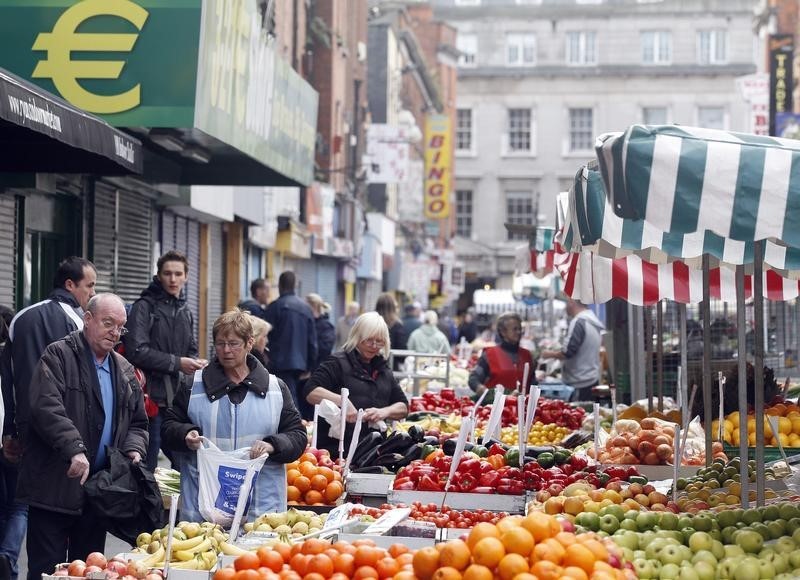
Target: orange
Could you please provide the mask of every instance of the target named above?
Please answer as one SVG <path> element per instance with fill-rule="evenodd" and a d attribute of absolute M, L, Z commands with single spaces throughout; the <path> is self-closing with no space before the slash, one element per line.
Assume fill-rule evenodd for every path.
<path fill-rule="evenodd" d="M 354 563 L 357 569 L 363 566 L 369 566 L 374 568 L 380 558 L 381 558 L 382 554 L 380 550 L 372 546 L 363 545 L 358 547 L 354 556 Z"/>
<path fill-rule="evenodd" d="M 222 567 L 215 572 L 213 576 L 213 580 L 233 580 L 236 574 L 236 570 L 231 567 Z M 491 580 L 491 578 L 487 579 Z"/>
<path fill-rule="evenodd" d="M 529 531 L 533 536 L 536 544 L 546 539 L 554 536 L 562 530 L 561 526 L 556 519 L 549 515 L 539 512 L 534 511 L 523 518 L 521 522 L 522 527 Z"/>
<path fill-rule="evenodd" d="M 432 577 L 439 565 L 440 552 L 435 548 L 430 546 L 419 549 L 414 555 L 412 561 L 414 573 L 422 580 L 428 580 Z"/>
<path fill-rule="evenodd" d="M 352 545 L 357 547 L 362 546 L 366 546 L 375 547 L 375 541 L 369 538 L 362 538 L 352 542 Z"/>
<path fill-rule="evenodd" d="M 356 546 L 348 542 L 344 541 L 337 541 L 331 546 L 341 553 L 354 554 L 357 548 Z"/>
<path fill-rule="evenodd" d="M 303 580 L 326 580 L 326 578 L 320 574 L 315 572 L 308 572 L 303 578 Z"/>
<path fill-rule="evenodd" d="M 290 469 L 288 470 L 287 471 L 287 484 L 289 485 L 293 485 L 296 478 L 302 475 L 300 471 L 297 469 Z"/>
<path fill-rule="evenodd" d="M 299 469 L 299 465 L 300 463 L 299 459 L 293 462 L 286 465 L 286 469 L 289 470 L 295 469 Z"/>
<path fill-rule="evenodd" d="M 573 566 L 569 566 L 563 569 L 563 576 L 576 580 L 589 580 L 589 577 L 586 572 L 582 569 L 578 567 Z"/>
<path fill-rule="evenodd" d="M 334 572 L 334 567 L 333 562 L 329 556 L 320 553 L 315 555 L 314 555 L 308 563 L 307 569 L 307 573 L 315 573 L 319 574 L 326 579 L 330 577 Z"/>
<path fill-rule="evenodd" d="M 566 547 L 577 542 L 576 535 L 572 533 L 562 531 L 555 535 L 554 539 Z"/>
<path fill-rule="evenodd" d="M 317 459 L 315 455 L 309 452 L 305 452 L 299 459 L 300 462 L 308 462 L 314 465 L 315 467 L 317 464 Z"/>
<path fill-rule="evenodd" d="M 587 574 L 591 574 L 595 563 L 596 558 L 590 549 L 581 544 L 576 543 L 566 547 L 563 563 L 566 566 L 575 566 L 584 570 Z"/>
<path fill-rule="evenodd" d="M 312 476 L 310 480 L 311 488 L 317 491 L 321 492 L 325 489 L 328 484 L 328 480 L 324 477 L 326 476 L 319 474 L 315 474 L 317 475 Z"/>
<path fill-rule="evenodd" d="M 534 539 L 531 533 L 522 527 L 516 527 L 503 532 L 500 538 L 507 552 L 519 554 L 527 558 L 531 553 L 534 547 Z"/>
<path fill-rule="evenodd" d="M 299 489 L 293 485 L 289 485 L 287 488 L 287 501 L 298 501 L 301 499 L 302 495 Z"/>
<path fill-rule="evenodd" d="M 436 570 L 432 577 L 432 580 L 462 580 L 462 576 L 460 572 L 454 568 L 445 566 L 440 568 Z"/>
<path fill-rule="evenodd" d="M 597 561 L 607 562 L 609 557 L 609 553 L 607 548 L 600 540 L 591 537 L 580 542 L 591 551 Z"/>
<path fill-rule="evenodd" d="M 302 580 L 302 578 L 297 572 L 290 568 L 286 567 L 278 574 L 280 580 Z"/>
<path fill-rule="evenodd" d="M 400 555 L 396 557 L 398 564 L 402 567 L 413 567 L 413 553 L 409 551 L 409 552 Z"/>
<path fill-rule="evenodd" d="M 476 543 L 472 550 L 473 563 L 486 566 L 487 568 L 494 569 L 506 554 L 505 548 L 502 542 L 496 538 L 488 537 L 482 539 Z"/>
<path fill-rule="evenodd" d="M 395 543 L 390 546 L 388 550 L 389 555 L 396 558 L 402 554 L 408 553 L 411 550 L 405 544 Z"/>
<path fill-rule="evenodd" d="M 539 580 L 537 577 L 532 574 L 528 572 L 524 572 L 515 576 L 513 580 Z"/>
<path fill-rule="evenodd" d="M 300 575 L 302 576 L 306 575 L 308 563 L 311 557 L 312 556 L 300 553 L 295 553 L 291 558 L 289 562 L 290 567 L 294 570 Z"/>
<path fill-rule="evenodd" d="M 561 578 L 562 568 L 553 562 L 543 560 L 535 563 L 531 568 L 531 573 L 535 575 L 540 580 L 558 580 Z"/>
<path fill-rule="evenodd" d="M 316 465 L 308 462 L 304 462 L 299 465 L 299 470 L 302 474 L 310 479 L 312 477 L 317 474 L 317 469 Z"/>
<path fill-rule="evenodd" d="M 317 473 L 326 477 L 327 481 L 330 482 L 334 481 L 335 477 L 334 472 L 331 468 L 327 467 L 321 467 L 323 466 L 317 468 Z"/>
<path fill-rule="evenodd" d="M 393 580 L 418 580 L 416 576 L 412 570 L 402 570 L 396 574 L 393 578 Z"/>
<path fill-rule="evenodd" d="M 261 547 L 256 553 L 260 561 L 260 565 L 269 569 L 277 573 L 283 568 L 284 560 L 281 554 L 271 548 L 265 547 Z"/>
<path fill-rule="evenodd" d="M 465 542 L 461 540 L 453 540 L 444 544 L 440 552 L 439 562 L 441 566 L 448 566 L 460 571 L 465 570 L 470 563 L 471 553 L 469 548 Z"/>
<path fill-rule="evenodd" d="M 492 570 L 482 565 L 472 564 L 463 572 L 463 580 L 493 580 L 494 576 Z"/>
<path fill-rule="evenodd" d="M 351 577 L 355 570 L 355 557 L 351 554 L 343 553 L 333 558 L 333 564 L 335 572 L 344 574 L 349 577 Z"/>
<path fill-rule="evenodd" d="M 305 503 L 309 505 L 321 504 L 324 498 L 320 492 L 315 490 L 310 490 L 305 493 L 304 498 Z"/>
<path fill-rule="evenodd" d="M 327 484 L 323 491 L 323 496 L 324 500 L 328 503 L 334 503 L 342 495 L 343 491 L 343 486 L 341 482 L 337 481 L 332 481 Z"/>
<path fill-rule="evenodd" d="M 498 521 L 496 525 L 501 535 L 506 531 L 519 526 L 524 518 L 524 516 L 518 515 L 511 515 L 505 517 Z"/>
<path fill-rule="evenodd" d="M 280 554 L 284 562 L 287 563 L 291 557 L 291 548 L 288 544 L 282 543 L 278 543 L 272 546 L 272 550 Z"/>
<path fill-rule="evenodd" d="M 560 565 L 565 554 L 565 549 L 563 545 L 553 538 L 549 538 L 534 546 L 533 552 L 532 561 L 548 561 Z"/>
<path fill-rule="evenodd" d="M 235 580 L 261 580 L 261 576 L 256 569 L 243 569 L 236 572 L 234 576 Z"/>
<path fill-rule="evenodd" d="M 517 553 L 509 553 L 504 556 L 500 562 L 497 570 L 499 575 L 502 580 L 511 580 L 519 574 L 529 572 L 529 566 L 527 558 Z"/>
<path fill-rule="evenodd" d="M 470 532 L 467 539 L 467 544 L 470 549 L 474 548 L 475 544 L 480 540 L 486 537 L 500 538 L 500 533 L 495 525 L 487 522 L 483 522 L 476 524 Z"/>
<path fill-rule="evenodd" d="M 400 571 L 400 566 L 394 558 L 386 557 L 379 560 L 376 564 L 375 568 L 378 573 L 379 578 L 384 579 L 391 578 Z"/>
<path fill-rule="evenodd" d="M 258 555 L 254 552 L 248 552 L 237 557 L 234 561 L 234 567 L 237 572 L 246 569 L 255 570 L 261 566 L 261 563 Z"/>
<path fill-rule="evenodd" d="M 353 576 L 353 580 L 360 580 L 370 578 L 377 579 L 379 578 L 378 573 L 376 569 L 370 566 L 362 566 L 357 568 Z"/>
<path fill-rule="evenodd" d="M 298 489 L 302 495 L 311 489 L 311 480 L 307 477 L 303 475 L 299 475 L 301 476 L 295 478 L 292 485 Z"/>
<path fill-rule="evenodd" d="M 313 555 L 320 554 L 326 550 L 330 545 L 328 541 L 317 539 L 319 538 L 311 538 L 304 541 L 301 545 L 301 553 L 306 554 Z"/>

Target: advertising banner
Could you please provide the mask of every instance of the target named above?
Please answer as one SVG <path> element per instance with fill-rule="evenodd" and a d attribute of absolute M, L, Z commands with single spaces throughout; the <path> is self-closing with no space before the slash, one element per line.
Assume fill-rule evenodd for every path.
<path fill-rule="evenodd" d="M 409 158 L 409 138 L 405 129 L 397 126 L 385 124 L 370 124 L 367 129 L 367 149 L 363 159 L 363 163 L 367 170 L 367 183 L 372 184 L 396 184 L 405 182 L 407 178 Z"/>
<path fill-rule="evenodd" d="M 313 235 L 313 244 L 312 251 L 316 254 L 323 254 L 327 255 L 332 253 L 333 225 L 333 220 L 335 197 L 335 190 L 330 185 L 314 182 L 306 190 L 307 231 Z"/>
<path fill-rule="evenodd" d="M 450 185 L 452 168 L 451 157 L 451 134 L 449 117 L 444 115 L 427 115 L 425 125 L 424 137 L 425 148 L 424 152 L 425 158 L 424 211 L 426 219 L 442 219 L 450 216 Z"/>
<path fill-rule="evenodd" d="M 769 96 L 770 114 L 770 135 L 776 135 L 775 119 L 778 114 L 792 112 L 793 68 L 794 36 L 790 33 L 780 35 L 773 35 L 769 39 L 770 92 Z"/>

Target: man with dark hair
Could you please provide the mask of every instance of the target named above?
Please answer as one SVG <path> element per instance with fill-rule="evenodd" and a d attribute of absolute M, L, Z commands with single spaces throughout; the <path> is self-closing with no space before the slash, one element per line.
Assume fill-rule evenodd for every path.
<path fill-rule="evenodd" d="M 421 317 L 422 311 L 420 302 L 413 302 L 411 303 L 407 303 L 404 308 L 404 315 L 402 319 L 402 323 L 406 331 L 409 336 L 422 325 Z"/>
<path fill-rule="evenodd" d="M 149 447 L 147 451 L 147 467 L 152 470 L 157 466 L 160 443 L 161 421 L 167 409 L 171 407 L 174 396 L 184 384 L 191 384 L 191 378 L 196 370 L 204 368 L 208 361 L 198 358 L 198 348 L 193 329 L 193 316 L 187 305 L 184 289 L 188 273 L 188 262 L 185 255 L 173 250 L 160 257 L 157 263 L 158 270 L 152 281 L 132 306 L 127 322 L 128 334 L 122 337 L 126 358 L 145 373 L 147 390 L 150 397 L 158 406 L 158 413 L 150 417 L 149 430 Z"/>
<path fill-rule="evenodd" d="M 248 312 L 253 315 L 266 320 L 266 306 L 269 300 L 269 287 L 265 278 L 257 278 L 251 282 L 250 287 L 251 297 L 244 300 L 239 304 L 239 308 Z"/>
<path fill-rule="evenodd" d="M 309 305 L 295 294 L 295 274 L 288 270 L 280 275 L 278 284 L 280 297 L 266 308 L 266 319 L 273 327 L 270 334 L 270 371 L 287 384 L 295 401 L 296 406 L 304 419 L 313 419 L 313 410 L 299 392 L 299 384 L 301 380 L 308 377 L 312 366 L 317 359 L 318 347 L 313 313 Z"/>
<path fill-rule="evenodd" d="M 115 294 L 99 294 L 90 300 L 83 318 L 83 327 L 50 344 L 35 367 L 29 386 L 30 410 L 28 431 L 19 474 L 18 499 L 29 505 L 29 524 L 27 536 L 28 580 L 41 579 L 43 573 L 52 573 L 56 564 L 87 556 L 92 552 L 105 552 L 106 524 L 90 507 L 83 486 L 89 476 L 109 467 L 109 448 L 118 449 L 136 464 L 144 457 L 147 447 L 147 421 L 142 392 L 132 366 L 113 350 L 125 328 L 126 316 L 124 302 Z"/>
<path fill-rule="evenodd" d="M 9 327 L 7 340 L 0 363 L 3 397 L 6 412 L 3 427 L 3 455 L 5 460 L 0 467 L 4 472 L 7 485 L 15 487 L 13 480 L 17 475 L 17 464 L 25 447 L 30 412 L 29 387 L 34 370 L 47 345 L 83 327 L 83 315 L 90 299 L 95 293 L 96 269 L 90 261 L 73 255 L 60 263 L 54 277 L 53 290 L 47 298 L 20 311 L 12 320 Z M 4 525 L 2 542 L 0 546 L 0 566 L 6 560 L 11 564 L 12 578 L 16 578 L 18 556 L 27 526 L 27 511 L 25 506 L 18 504 L 16 509 L 10 511 Z"/>

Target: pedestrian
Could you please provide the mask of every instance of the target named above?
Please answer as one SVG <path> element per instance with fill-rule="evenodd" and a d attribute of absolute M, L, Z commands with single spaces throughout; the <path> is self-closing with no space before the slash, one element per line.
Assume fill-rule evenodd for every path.
<path fill-rule="evenodd" d="M 249 507 L 250 520 L 264 513 L 285 511 L 287 501 L 286 464 L 300 458 L 307 445 L 307 434 L 286 383 L 267 371 L 249 354 L 254 342 L 252 317 L 237 309 L 223 314 L 214 322 L 212 333 L 216 353 L 208 366 L 195 374 L 192 389 L 184 389 L 179 393 L 162 426 L 163 445 L 181 455 L 181 519 L 202 522 L 198 501 L 198 478 L 196 452 L 201 445 L 200 436 L 206 437 L 225 453 L 250 445 L 250 457 L 255 458 L 267 453 L 269 457 L 253 483 L 253 495 Z"/>
<path fill-rule="evenodd" d="M 27 514 L 26 506 L 16 501 L 17 464 L 8 460 L 4 454 L 0 453 L 0 580 L 5 580 L 17 577 L 17 571 L 12 569 L 11 562 L 16 563 L 20 547 L 22 537 L 24 537 Z M 0 304 L 0 361 L 8 340 L 8 328 L 15 312 L 9 308 Z M 5 422 L 5 406 L 13 406 L 13 402 L 3 400 L 3 417 Z M 4 445 L 15 445 L 16 441 L 12 442 L 9 435 L 4 441 Z M 11 432 L 11 425 L 4 425 L 4 430 L 7 426 Z M 0 376 L 0 382 L 6 379 Z"/>
<path fill-rule="evenodd" d="M 141 292 L 141 297 L 132 304 L 127 324 L 128 333 L 123 337 L 125 355 L 130 362 L 145 373 L 148 396 L 158 407 L 158 413 L 150 417 L 149 430 L 149 447 L 147 451 L 147 468 L 153 471 L 157 465 L 160 446 L 160 426 L 167 409 L 172 405 L 175 394 L 185 385 L 189 384 L 195 371 L 204 367 L 207 361 L 198 357 L 198 348 L 193 329 L 193 317 L 186 301 L 185 286 L 188 275 L 188 260 L 182 253 L 172 250 L 161 256 L 157 262 L 157 272 L 150 284 Z"/>
<path fill-rule="evenodd" d="M 18 571 L 17 562 L 26 531 L 28 510 L 26 505 L 13 499 L 17 489 L 18 465 L 26 445 L 30 404 L 30 382 L 35 368 L 47 345 L 83 328 L 84 311 L 95 292 L 97 276 L 95 267 L 90 261 L 73 255 L 60 263 L 54 276 L 53 289 L 47 299 L 29 306 L 16 314 L 9 325 L 7 341 L 3 351 L 1 369 L 3 398 L 5 405 L 5 419 L 3 429 L 3 461 L 0 465 L 7 492 L 3 499 L 7 511 L 0 551 L 0 563 L 5 559 L 9 562 L 12 578 L 16 578 Z"/>
<path fill-rule="evenodd" d="M 519 346 L 522 333 L 522 326 L 521 317 L 515 312 L 505 312 L 499 316 L 496 322 L 497 331 L 501 340 L 500 344 L 488 347 L 484 349 L 475 367 L 469 376 L 468 385 L 477 395 L 487 388 L 502 386 L 509 390 L 516 390 L 518 384 L 522 387 L 525 363 L 529 364 L 528 384 L 524 386 L 525 390 L 532 385 L 536 384 L 535 373 L 535 366 L 531 352 Z"/>
<path fill-rule="evenodd" d="M 251 323 L 253 324 L 254 342 L 251 352 L 264 367 L 268 369 L 269 361 L 269 347 L 268 349 L 269 340 L 268 336 L 273 326 L 261 318 L 252 315 Z"/>
<path fill-rule="evenodd" d="M 375 312 L 368 312 L 359 317 L 353 327 L 343 349 L 330 357 L 319 366 L 306 383 L 305 394 L 308 403 L 315 405 L 326 399 L 341 407 L 341 388 L 346 387 L 349 391 L 349 400 L 344 438 L 344 448 L 348 449 L 353 436 L 357 409 L 364 409 L 363 422 L 359 439 L 379 429 L 379 424 L 388 420 L 401 420 L 408 415 L 408 401 L 387 363 L 389 352 L 389 331 L 383 318 Z M 320 420 L 318 424 L 317 448 L 328 450 L 334 458 L 338 455 L 338 440 L 329 435 L 330 425 L 324 420 Z"/>
<path fill-rule="evenodd" d="M 474 341 L 478 334 L 477 326 L 474 320 L 474 316 L 472 312 L 468 310 L 464 315 L 461 325 L 459 326 L 458 339 L 459 343 L 463 337 L 466 342 L 470 343 Z"/>
<path fill-rule="evenodd" d="M 429 310 L 424 313 L 424 323 L 417 329 L 412 332 L 408 340 L 408 349 L 419 353 L 434 354 L 449 354 L 451 349 L 450 344 L 446 336 L 437 328 L 438 320 L 438 315 L 434 310 Z"/>
<path fill-rule="evenodd" d="M 421 316 L 421 304 L 417 302 L 405 304 L 404 310 L 404 314 L 402 321 L 405 330 L 409 337 L 417 329 L 422 325 Z"/>
<path fill-rule="evenodd" d="M 562 379 L 564 383 L 575 388 L 571 400 L 586 401 L 593 399 L 592 389 L 599 384 L 600 372 L 600 351 L 602 334 L 605 330 L 603 323 L 597 318 L 595 314 L 579 301 L 567 298 L 566 311 L 570 319 L 564 346 L 560 351 L 544 350 L 540 355 L 542 359 L 553 358 L 562 360 Z"/>
<path fill-rule="evenodd" d="M 295 294 L 296 277 L 292 271 L 286 271 L 280 274 L 278 285 L 279 297 L 267 307 L 266 319 L 273 327 L 271 332 L 270 371 L 286 383 L 295 401 L 295 405 L 303 418 L 309 420 L 313 418 L 313 410 L 302 397 L 299 384 L 301 380 L 308 378 L 312 366 L 317 360 L 318 347 L 313 313 L 307 303 Z"/>
<path fill-rule="evenodd" d="M 317 362 L 313 365 L 312 370 L 316 368 L 322 362 L 332 353 L 335 342 L 336 332 L 334 325 L 330 321 L 330 314 L 331 306 L 323 300 L 321 296 L 315 293 L 311 293 L 306 296 L 306 300 L 311 308 L 314 318 L 318 349 Z"/>
<path fill-rule="evenodd" d="M 40 580 L 44 573 L 52 573 L 58 563 L 84 558 L 92 552 L 104 552 L 107 529 L 105 521 L 94 514 L 82 487 L 89 476 L 109 466 L 108 448 L 117 448 L 136 464 L 145 456 L 148 441 L 147 420 L 142 392 L 131 364 L 113 349 L 125 330 L 126 315 L 124 302 L 115 294 L 99 294 L 90 299 L 83 317 L 84 327 L 49 345 L 36 366 L 29 386 L 30 428 L 26 434 L 17 490 L 18 499 L 29 506 L 27 541 L 28 565 L 28 580 Z"/>
<path fill-rule="evenodd" d="M 346 311 L 345 315 L 339 318 L 336 324 L 336 337 L 335 350 L 339 351 L 347 340 L 350 330 L 358 317 L 360 312 L 360 304 L 356 301 L 351 301 L 346 304 Z"/>
<path fill-rule="evenodd" d="M 398 316 L 398 308 L 397 303 L 393 295 L 389 292 L 380 294 L 377 300 L 375 309 L 382 317 L 386 323 L 389 331 L 390 341 L 390 349 L 397 350 L 406 350 L 408 336 L 405 328 Z M 394 357 L 394 370 L 401 370 L 405 357 Z"/>
<path fill-rule="evenodd" d="M 255 316 L 264 319 L 266 314 L 266 307 L 269 301 L 269 287 L 267 281 L 263 278 L 257 278 L 251 282 L 250 287 L 251 297 L 244 300 L 239 304 L 239 308 L 246 311 Z"/>

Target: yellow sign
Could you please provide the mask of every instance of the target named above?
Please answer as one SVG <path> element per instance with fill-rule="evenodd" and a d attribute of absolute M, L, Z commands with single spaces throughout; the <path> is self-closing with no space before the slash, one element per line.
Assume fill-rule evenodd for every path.
<path fill-rule="evenodd" d="M 121 94 L 113 95 L 97 95 L 86 90 L 79 84 L 78 79 L 118 79 L 125 65 L 125 61 L 104 60 L 71 60 L 72 51 L 131 52 L 139 34 L 115 33 L 76 33 L 77 28 L 86 20 L 98 16 L 116 16 L 130 22 L 141 32 L 149 12 L 130 0 L 84 0 L 75 4 L 63 13 L 49 33 L 40 33 L 33 44 L 33 50 L 47 51 L 47 58 L 37 63 L 32 78 L 50 78 L 62 96 L 73 104 L 92 113 L 103 114 L 117 113 L 129 110 L 139 105 L 141 89 L 139 84 Z"/>
<path fill-rule="evenodd" d="M 429 219 L 441 219 L 449 217 L 450 211 L 450 185 L 452 168 L 451 157 L 451 144 L 450 121 L 449 117 L 444 115 L 427 115 L 425 126 L 425 158 L 424 209 L 425 217 Z"/>

